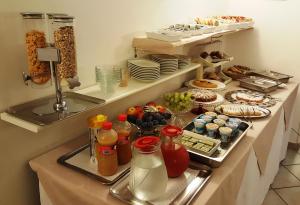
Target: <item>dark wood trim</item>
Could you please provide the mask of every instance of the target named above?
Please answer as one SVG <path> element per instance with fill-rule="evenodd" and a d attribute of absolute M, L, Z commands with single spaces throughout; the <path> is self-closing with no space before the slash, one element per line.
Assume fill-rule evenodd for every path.
<path fill-rule="evenodd" d="M 295 143 L 289 142 L 288 144 L 288 148 L 291 149 L 295 150 L 299 150 L 300 146 L 300 144 L 299 143 Z"/>

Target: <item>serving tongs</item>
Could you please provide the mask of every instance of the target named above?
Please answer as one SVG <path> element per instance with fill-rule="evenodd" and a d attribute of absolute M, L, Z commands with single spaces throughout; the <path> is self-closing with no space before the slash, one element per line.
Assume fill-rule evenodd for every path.
<path fill-rule="evenodd" d="M 207 179 L 206 178 L 212 174 L 212 168 L 208 166 L 192 161 L 190 161 L 190 163 L 189 168 L 197 170 L 199 170 L 199 172 L 196 178 L 180 193 L 170 204 L 173 205 L 189 204 L 192 200 L 194 197 L 202 187 L 203 182 Z"/>
<path fill-rule="evenodd" d="M 242 110 L 244 109 L 240 108 L 240 113 L 242 117 L 246 122 L 250 122 L 250 124 L 251 122 L 250 127 L 253 128 L 253 122 L 250 117 L 250 115 L 246 115 L 246 113 Z M 252 106 L 251 108 L 253 109 L 253 113 L 254 112 L 254 108 Z"/>

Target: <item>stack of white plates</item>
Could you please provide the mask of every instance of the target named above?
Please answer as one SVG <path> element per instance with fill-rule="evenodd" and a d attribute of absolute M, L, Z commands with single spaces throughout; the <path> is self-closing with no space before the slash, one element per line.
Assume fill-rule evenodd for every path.
<path fill-rule="evenodd" d="M 128 66 L 130 73 L 131 77 L 135 79 L 140 81 L 149 82 L 159 79 L 160 75 L 160 65 L 157 63 L 153 61 L 145 59 L 130 59 L 132 60 L 128 60 Z"/>
<path fill-rule="evenodd" d="M 153 54 L 155 55 L 151 55 L 151 59 L 156 62 L 160 64 L 160 73 L 165 74 L 169 74 L 175 72 L 177 69 L 178 71 L 178 59 L 174 56 L 163 54 Z"/>
<path fill-rule="evenodd" d="M 177 56 L 178 60 L 178 65 L 179 69 L 183 68 L 191 64 L 191 58 L 186 56 L 180 55 Z"/>

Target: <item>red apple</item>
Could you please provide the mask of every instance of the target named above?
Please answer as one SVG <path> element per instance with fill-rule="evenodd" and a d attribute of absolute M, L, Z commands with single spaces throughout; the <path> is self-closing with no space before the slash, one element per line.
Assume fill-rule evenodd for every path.
<path fill-rule="evenodd" d="M 154 106 L 155 108 L 156 104 L 155 102 L 149 102 L 145 105 L 150 106 Z"/>
<path fill-rule="evenodd" d="M 157 105 L 156 108 L 159 112 L 163 113 L 167 110 L 166 109 L 165 107 L 161 105 Z"/>
<path fill-rule="evenodd" d="M 142 106 L 136 106 L 133 108 L 135 108 L 137 113 L 139 113 L 143 112 L 143 110 Z"/>
<path fill-rule="evenodd" d="M 130 107 L 129 109 L 128 107 L 127 114 L 130 115 L 135 115 L 136 116 L 137 115 L 137 111 L 134 107 Z"/>

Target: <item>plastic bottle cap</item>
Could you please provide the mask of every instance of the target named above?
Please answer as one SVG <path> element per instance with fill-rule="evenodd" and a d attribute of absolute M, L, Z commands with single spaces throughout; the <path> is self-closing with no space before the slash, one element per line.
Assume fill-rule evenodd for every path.
<path fill-rule="evenodd" d="M 161 133 L 165 136 L 171 137 L 175 137 L 179 135 L 182 135 L 183 131 L 181 128 L 174 126 L 170 125 L 166 125 L 168 126 L 163 127 L 161 131 Z"/>
<path fill-rule="evenodd" d="M 102 127 L 104 130 L 108 130 L 112 129 L 112 122 L 106 121 L 108 122 L 104 122 L 102 125 Z"/>
<path fill-rule="evenodd" d="M 107 120 L 107 116 L 100 114 L 96 116 L 97 121 L 101 122 L 105 122 Z"/>
<path fill-rule="evenodd" d="M 153 147 L 159 144 L 160 140 L 158 137 L 152 136 L 146 136 L 142 137 L 136 140 L 136 141 L 134 145 L 137 148 L 141 149 L 141 150 L 146 152 L 149 151 L 153 150 Z"/>
<path fill-rule="evenodd" d="M 118 116 L 118 120 L 124 122 L 127 120 L 127 115 L 125 114 L 121 114 L 119 115 Z"/>
<path fill-rule="evenodd" d="M 100 114 L 98 115 L 97 115 L 89 117 L 87 121 L 88 121 L 88 126 L 91 128 L 101 128 L 104 121 L 105 122 L 107 120 L 107 116 Z"/>

